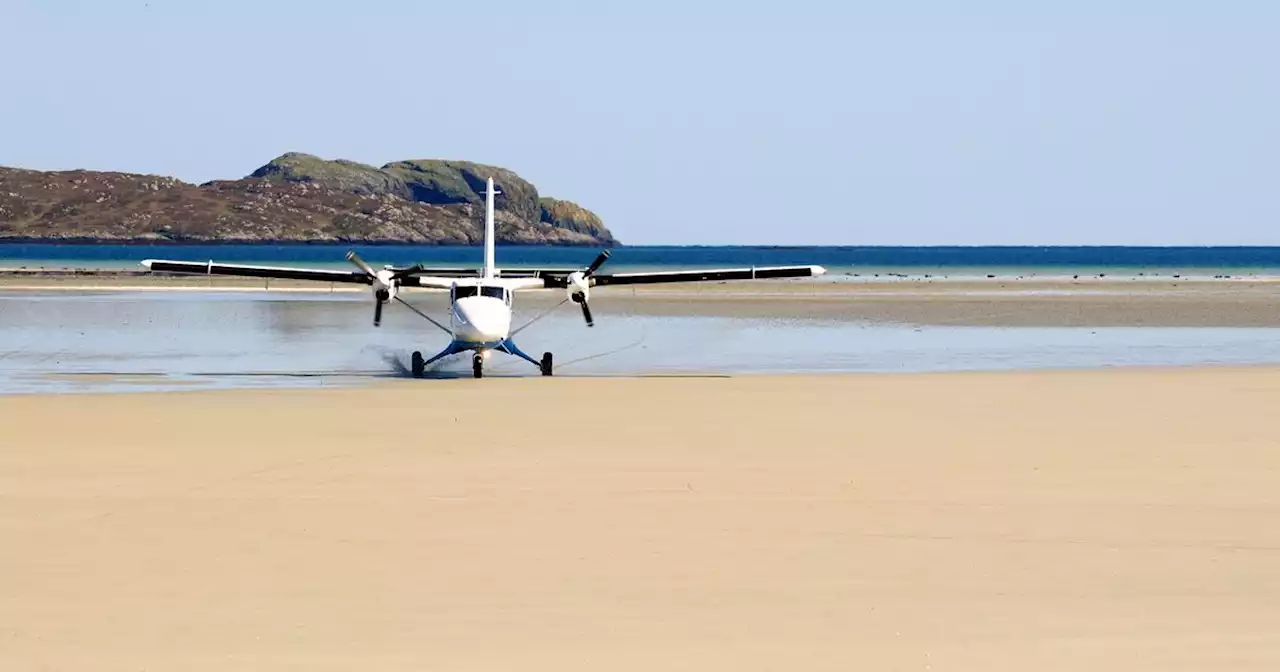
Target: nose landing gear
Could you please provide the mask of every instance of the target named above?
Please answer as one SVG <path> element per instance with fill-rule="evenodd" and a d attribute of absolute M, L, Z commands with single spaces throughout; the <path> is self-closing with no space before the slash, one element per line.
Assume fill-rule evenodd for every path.
<path fill-rule="evenodd" d="M 478 379 L 483 377 L 483 368 L 484 358 L 481 353 L 477 352 L 472 356 L 472 363 L 473 377 Z"/>

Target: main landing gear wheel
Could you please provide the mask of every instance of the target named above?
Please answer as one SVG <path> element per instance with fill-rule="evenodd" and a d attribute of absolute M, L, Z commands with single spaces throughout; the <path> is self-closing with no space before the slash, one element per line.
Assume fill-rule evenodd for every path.
<path fill-rule="evenodd" d="M 479 353 L 477 353 L 472 357 L 473 373 L 474 378 L 482 378 L 483 374 L 483 367 L 484 357 Z"/>
<path fill-rule="evenodd" d="M 553 369 L 553 356 L 551 352 L 544 352 L 540 364 L 541 374 L 544 376 L 551 376 Z"/>
<path fill-rule="evenodd" d="M 413 351 L 411 358 L 411 370 L 413 378 L 422 378 L 424 375 L 424 359 L 420 351 Z"/>

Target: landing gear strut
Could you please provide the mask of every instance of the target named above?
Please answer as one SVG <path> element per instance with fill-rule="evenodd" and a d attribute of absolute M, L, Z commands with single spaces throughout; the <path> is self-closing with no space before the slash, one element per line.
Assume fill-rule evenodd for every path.
<path fill-rule="evenodd" d="M 474 378 L 482 378 L 484 374 L 484 364 L 487 354 L 494 351 L 506 353 L 520 358 L 538 367 L 542 376 L 553 376 L 553 355 L 549 352 L 544 352 L 540 361 L 521 351 L 509 338 L 492 348 L 478 351 L 472 351 L 472 372 Z M 424 378 L 426 367 L 445 357 L 466 351 L 470 349 L 467 345 L 452 342 L 446 349 L 429 359 L 425 359 L 420 351 L 413 351 L 411 357 L 411 373 L 414 378 Z"/>

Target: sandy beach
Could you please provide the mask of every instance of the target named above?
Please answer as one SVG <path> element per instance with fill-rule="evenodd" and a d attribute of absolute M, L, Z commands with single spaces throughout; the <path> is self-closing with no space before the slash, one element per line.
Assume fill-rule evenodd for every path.
<path fill-rule="evenodd" d="M 796 377 L 394 381 L 363 389 L 7 397 L 0 405 L 0 668 L 7 670 L 449 669 L 622 670 L 1070 670 L 1275 669 L 1280 666 L 1280 440 L 1275 437 L 1280 368 L 1241 368 Z"/>

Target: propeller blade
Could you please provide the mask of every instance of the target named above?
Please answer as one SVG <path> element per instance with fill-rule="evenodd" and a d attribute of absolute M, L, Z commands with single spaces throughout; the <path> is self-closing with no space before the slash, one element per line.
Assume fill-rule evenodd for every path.
<path fill-rule="evenodd" d="M 593 327 L 594 325 L 593 318 L 587 302 L 582 300 L 581 305 L 584 318 L 588 327 Z"/>
<path fill-rule="evenodd" d="M 347 260 L 352 263 L 366 273 L 369 277 L 375 277 L 376 273 L 372 267 L 370 266 L 353 251 L 349 251 L 346 256 Z"/>
<path fill-rule="evenodd" d="M 612 252 L 606 249 L 599 254 L 596 258 L 587 268 L 584 273 L 584 277 L 589 277 L 602 265 L 606 262 Z"/>
<path fill-rule="evenodd" d="M 380 299 L 375 301 L 374 326 L 380 326 L 381 318 L 382 317 L 383 303 Z"/>
<path fill-rule="evenodd" d="M 397 271 L 393 274 L 393 278 L 400 279 L 416 274 L 426 269 L 420 264 L 414 264 L 413 266 L 408 268 Z"/>

